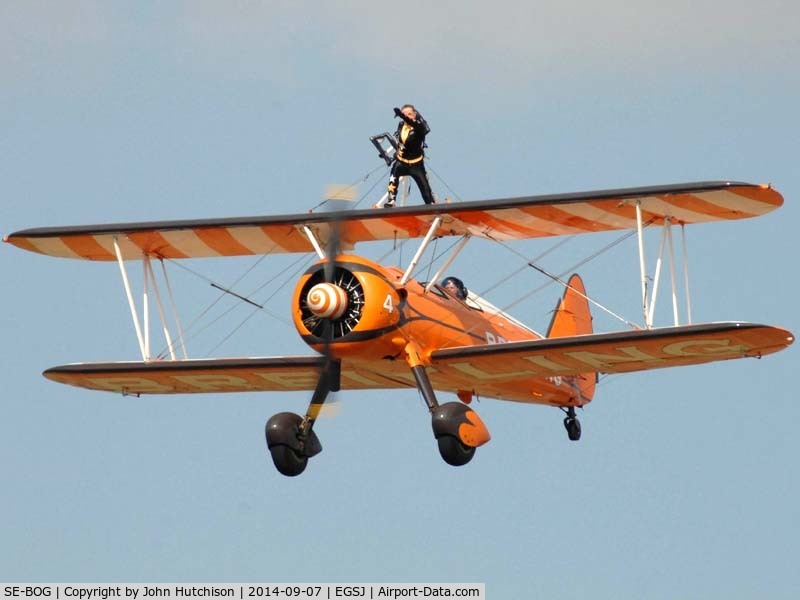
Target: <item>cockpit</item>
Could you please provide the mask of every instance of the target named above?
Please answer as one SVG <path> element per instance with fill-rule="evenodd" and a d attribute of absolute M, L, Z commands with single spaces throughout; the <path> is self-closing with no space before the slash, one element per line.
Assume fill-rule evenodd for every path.
<path fill-rule="evenodd" d="M 441 281 L 440 286 L 443 289 L 450 295 L 463 301 L 466 301 L 468 296 L 468 291 L 463 282 L 458 278 L 449 276 Z"/>

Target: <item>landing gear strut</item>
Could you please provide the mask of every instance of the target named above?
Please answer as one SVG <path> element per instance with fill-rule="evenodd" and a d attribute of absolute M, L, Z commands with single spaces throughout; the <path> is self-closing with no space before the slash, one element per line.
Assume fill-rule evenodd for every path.
<path fill-rule="evenodd" d="M 562 408 L 566 415 L 563 422 L 569 438 L 572 441 L 576 441 L 580 440 L 581 434 L 581 425 L 579 420 L 577 419 L 574 407 L 569 406 L 566 410 Z"/>
<path fill-rule="evenodd" d="M 437 400 L 424 367 L 420 365 L 413 365 L 411 369 L 421 393 L 432 416 L 432 426 L 440 454 L 444 461 L 452 466 L 462 466 L 471 461 L 474 456 L 477 447 L 489 441 L 490 436 L 484 424 L 475 412 L 460 402 L 450 402 L 440 405 Z"/>
<path fill-rule="evenodd" d="M 265 429 L 267 445 L 276 468 L 281 474 L 291 477 L 299 475 L 305 470 L 309 458 L 314 456 L 322 451 L 321 443 L 313 430 L 314 423 L 329 393 L 340 389 L 340 379 L 341 363 L 336 360 L 329 360 L 324 366 L 306 413 L 305 417 L 286 412 L 277 414 L 268 420 Z"/>

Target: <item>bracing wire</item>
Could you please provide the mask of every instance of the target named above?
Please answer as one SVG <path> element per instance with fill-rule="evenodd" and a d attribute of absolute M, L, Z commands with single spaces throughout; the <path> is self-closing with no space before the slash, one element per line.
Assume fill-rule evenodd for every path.
<path fill-rule="evenodd" d="M 572 240 L 575 236 L 570 236 L 555 244 L 544 252 L 532 259 L 528 258 L 503 241 L 486 236 L 526 261 L 523 265 L 493 285 L 488 287 L 481 295 L 507 281 L 527 268 L 532 268 L 540 272 L 551 280 L 527 293 L 498 311 L 494 316 L 498 316 L 524 300 L 544 289 L 554 282 L 558 282 L 568 288 L 568 284 L 562 278 L 606 252 L 636 233 L 636 231 L 626 232 L 626 233 L 589 256 L 568 268 L 558 275 L 551 274 L 536 263 L 543 258 L 560 247 Z M 640 326 L 629 321 L 588 296 L 584 296 L 588 301 L 620 321 L 633 328 L 640 330 Z M 460 197 L 449 185 L 430 165 L 428 160 L 428 168 L 434 175 L 450 192 L 457 200 L 461 201 Z M 652 218 L 645 226 L 652 224 Z"/>
<path fill-rule="evenodd" d="M 430 165 L 430 161 L 426 160 L 427 167 L 430 171 L 449 191 L 454 198 L 459 202 L 463 201 L 459 195 L 451 187 Z"/>
<path fill-rule="evenodd" d="M 359 206 L 373 191 L 381 182 L 381 179 L 376 179 L 372 186 L 365 192 L 353 206 L 355 208 Z M 364 182 L 370 176 L 379 170 L 386 169 L 385 165 L 381 165 L 369 173 L 363 180 Z"/>
<path fill-rule="evenodd" d="M 195 329 L 198 324 L 223 297 L 230 295 L 256 307 L 255 311 L 262 311 L 286 325 L 292 325 L 287 319 L 266 307 L 265 305 L 279 290 L 285 286 L 285 282 L 280 286 L 262 303 L 253 302 L 249 297 L 256 293 L 274 281 L 283 274 L 305 260 L 314 259 L 312 254 L 303 254 L 299 258 L 272 277 L 260 286 L 248 294 L 242 295 L 233 292 L 229 289 L 223 290 L 213 302 L 196 316 L 187 328 L 184 337 L 185 342 L 195 339 L 226 316 L 238 308 L 240 304 L 233 304 L 221 313 L 198 329 Z M 221 285 L 208 277 L 178 262 L 172 261 L 178 267 L 207 282 L 216 289 L 222 289 Z M 265 254 L 241 276 L 236 281 L 233 285 L 237 284 L 261 262 L 269 254 Z M 159 354 L 159 359 L 165 356 L 169 348 L 164 348 Z"/>
<path fill-rule="evenodd" d="M 379 165 L 379 166 L 354 181 L 339 192 L 342 193 L 349 191 L 358 185 L 358 184 L 368 180 L 373 175 L 378 171 L 384 169 L 386 165 Z M 356 206 L 376 187 L 380 180 L 376 180 L 376 183 L 353 205 Z M 309 212 L 314 212 L 329 201 L 327 198 L 309 210 Z"/>
<path fill-rule="evenodd" d="M 209 305 L 198 314 L 195 317 L 186 328 L 186 333 L 189 333 L 197 324 L 203 318 L 227 295 L 227 292 L 223 290 Z M 221 289 L 221 286 L 215 281 L 199 272 L 188 267 L 180 262 L 169 259 L 164 259 L 177 267 L 202 280 L 207 282 L 211 287 L 215 287 L 217 289 Z M 186 339 L 190 339 L 195 336 L 193 335 Z"/>
<path fill-rule="evenodd" d="M 426 267 L 422 267 L 428 269 L 428 275 L 427 280 L 430 281 L 430 271 L 435 263 L 444 256 L 448 254 L 456 245 L 461 242 L 461 238 L 457 238 L 446 247 L 444 247 L 440 253 L 436 254 L 436 248 L 431 252 L 432 256 L 431 260 L 427 263 Z"/>
<path fill-rule="evenodd" d="M 434 241 L 433 247 L 431 253 L 434 257 L 428 262 L 427 269 L 426 281 L 430 281 L 432 267 L 437 257 L 436 250 L 437 252 L 439 238 L 437 237 Z"/>
<path fill-rule="evenodd" d="M 285 281 L 272 292 L 262 304 L 254 301 L 250 298 L 301 262 L 313 260 L 314 255 L 303 255 L 267 281 L 247 294 L 240 294 L 233 291 L 236 286 L 265 260 L 271 253 L 267 253 L 262 255 L 230 285 L 224 285 L 181 263 L 173 260 L 167 259 L 181 269 L 206 282 L 215 289 L 220 291 L 219 295 L 205 308 L 198 313 L 187 327 L 184 336 L 185 342 L 194 339 L 241 305 L 236 303 L 198 329 L 198 325 L 225 296 L 229 295 L 253 307 L 253 311 L 221 341 L 213 348 L 212 352 L 225 342 L 249 320 L 253 315 L 260 311 L 276 319 L 284 324 L 291 326 L 291 322 L 268 308 L 265 304 L 287 284 L 289 280 Z M 354 181 L 341 191 L 346 192 L 354 188 L 360 183 L 366 181 L 376 173 L 386 168 L 385 165 L 380 165 Z M 357 206 L 372 193 L 381 180 L 377 177 L 375 182 L 361 197 L 353 206 Z M 330 200 L 325 199 L 308 211 L 313 212 Z M 164 348 L 158 355 L 160 359 L 165 356 L 169 348 Z"/>
<path fill-rule="evenodd" d="M 535 257 L 524 263 L 518 268 L 488 287 L 481 291 L 479 295 L 482 296 L 511 279 L 523 271 L 528 268 L 528 262 L 537 262 L 552 252 L 573 240 L 575 236 L 573 235 L 563 239 Z"/>
<path fill-rule="evenodd" d="M 434 244 L 433 256 L 429 262 L 420 266 L 420 270 L 427 269 L 429 274 L 428 279 L 430 279 L 430 271 L 433 265 L 440 259 L 449 252 L 460 242 L 460 238 L 456 238 L 455 240 L 436 254 L 436 244 Z M 389 256 L 395 252 L 400 252 L 398 263 L 402 265 L 402 246 L 410 240 L 404 239 L 394 247 L 390 249 L 377 259 L 377 262 L 382 264 Z M 436 238 L 437 243 L 439 238 Z"/>
<path fill-rule="evenodd" d="M 266 305 L 272 298 L 292 281 L 296 279 L 300 273 L 306 269 L 307 265 L 314 259 L 315 255 L 311 254 L 303 254 L 290 265 L 274 276 L 268 281 L 260 286 L 249 295 L 251 295 L 262 289 L 286 272 L 300 264 L 300 267 L 291 272 L 287 278 L 280 285 L 273 289 L 271 294 L 264 300 L 262 304 Z M 291 326 L 292 322 L 260 305 L 256 305 L 239 324 L 235 327 L 212 348 L 208 352 L 205 356 L 210 356 L 234 335 L 238 331 L 247 324 L 250 319 L 260 311 L 278 319 L 285 325 Z"/>
<path fill-rule="evenodd" d="M 636 234 L 636 230 L 627 232 L 597 251 L 566 269 L 557 275 L 553 275 L 538 265 L 534 259 L 529 260 L 522 254 L 501 240 L 494 240 L 511 252 L 526 261 L 522 268 L 530 267 L 540 272 L 551 280 L 528 292 L 502 309 L 501 312 L 506 311 L 555 282 L 561 283 L 565 288 L 569 285 L 561 278 L 576 270 Z M 639 325 L 631 322 L 586 295 L 587 300 L 608 314 L 633 328 L 640 329 Z M 652 219 L 644 225 L 649 226 L 653 221 Z"/>
<path fill-rule="evenodd" d="M 317 256 L 313 253 L 299 255 L 299 258 L 286 267 L 270 279 L 251 291 L 248 295 L 251 296 L 259 292 L 268 285 L 272 283 L 276 279 L 299 264 L 301 265 L 299 268 L 292 272 L 291 277 L 296 276 L 299 272 L 304 270 Z M 275 296 L 290 280 L 286 280 L 283 284 L 274 290 L 262 303 L 265 304 Z M 287 322 L 284 318 L 280 320 Z"/>
<path fill-rule="evenodd" d="M 244 302 L 252 305 L 256 311 L 260 310 L 285 324 L 292 324 L 287 320 L 262 304 L 251 301 L 250 296 L 258 292 L 306 257 L 303 256 L 263 284 L 248 294 L 238 294 L 232 290 L 263 261 L 270 253 L 263 255 L 237 278 L 231 285 L 225 286 L 198 272 L 176 261 L 170 261 L 183 270 L 207 282 L 211 286 L 220 291 L 219 295 L 203 310 L 194 318 L 186 329 L 187 334 L 192 333 L 185 340 L 193 339 L 231 312 L 236 309 L 238 305 L 234 305 L 224 311 L 197 331 L 193 331 L 198 324 L 226 295 L 230 295 Z M 385 165 L 380 165 L 354 181 L 341 191 L 345 192 L 352 189 L 360 183 L 366 181 L 377 172 L 385 168 Z M 376 179 L 374 184 L 361 197 L 353 206 L 358 206 L 375 188 L 382 180 Z M 329 199 L 325 199 L 308 211 L 313 212 L 326 203 Z M 268 301 L 283 286 L 281 286 L 266 300 Z"/>
<path fill-rule="evenodd" d="M 391 248 L 380 257 L 377 260 L 377 262 L 382 264 L 388 257 L 398 250 L 402 251 L 402 246 L 409 240 L 405 239 L 397 243 L 396 239 L 392 248 Z"/>
<path fill-rule="evenodd" d="M 546 275 L 550 280 L 526 293 L 516 300 L 499 309 L 494 315 L 489 315 L 489 319 L 499 316 L 506 312 L 524 300 L 546 288 L 553 283 L 558 282 L 566 288 L 568 284 L 563 278 L 594 259 L 636 234 L 636 230 L 626 233 L 600 249 L 556 275 L 551 274 L 534 263 L 536 259 L 529 259 L 524 255 L 513 248 L 505 242 L 491 238 L 499 244 L 514 254 L 522 258 L 526 262 L 514 274 L 518 273 L 528 268 L 532 268 Z M 641 326 L 631 322 L 617 314 L 588 296 L 584 296 L 588 301 L 630 327 L 641 330 Z M 644 226 L 650 225 L 654 220 L 650 220 Z M 555 247 L 545 252 L 545 255 L 555 249 Z M 465 333 L 473 333 L 471 329 Z M 508 280 L 509 276 L 502 280 Z"/>

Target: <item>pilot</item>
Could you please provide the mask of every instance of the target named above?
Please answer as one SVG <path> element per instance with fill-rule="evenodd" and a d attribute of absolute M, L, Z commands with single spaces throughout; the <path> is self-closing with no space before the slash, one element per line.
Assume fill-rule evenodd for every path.
<path fill-rule="evenodd" d="M 441 287 L 449 294 L 463 301 L 467 300 L 468 291 L 463 282 L 459 279 L 455 277 L 449 276 L 442 280 Z"/>
<path fill-rule="evenodd" d="M 424 163 L 425 136 L 431 131 L 428 125 L 412 104 L 406 104 L 401 108 L 394 108 L 395 116 L 401 118 L 395 136 L 399 144 L 395 156 L 395 160 L 392 166 L 388 188 L 388 198 L 383 207 L 392 209 L 395 205 L 399 178 L 403 176 L 411 176 L 417 184 L 425 204 L 435 204 Z"/>

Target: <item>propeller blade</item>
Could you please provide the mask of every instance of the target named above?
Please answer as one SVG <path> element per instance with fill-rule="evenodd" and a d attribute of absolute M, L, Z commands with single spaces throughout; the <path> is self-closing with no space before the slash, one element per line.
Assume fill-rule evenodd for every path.
<path fill-rule="evenodd" d="M 326 283 L 335 283 L 335 278 L 337 263 L 337 258 L 340 252 L 341 244 L 341 225 L 338 220 L 331 223 L 329 239 L 328 240 L 326 261 L 324 267 L 324 278 Z"/>
<path fill-rule="evenodd" d="M 326 360 L 321 370 L 317 386 L 311 400 L 311 404 L 314 408 L 315 416 L 319 414 L 330 392 L 336 392 L 340 390 L 341 378 L 341 362 L 333 357 L 331 347 L 334 337 L 334 319 L 323 316 L 321 336 L 324 341 L 322 352 Z M 336 285 L 337 269 L 338 264 L 337 260 L 341 247 L 341 224 L 339 220 L 333 220 L 330 225 L 330 231 L 326 247 L 326 258 L 323 266 L 325 283 Z"/>

